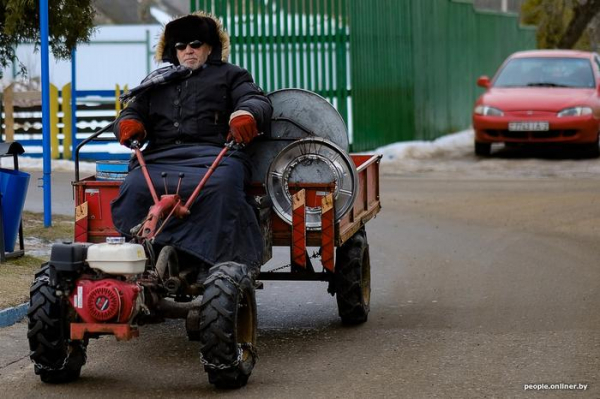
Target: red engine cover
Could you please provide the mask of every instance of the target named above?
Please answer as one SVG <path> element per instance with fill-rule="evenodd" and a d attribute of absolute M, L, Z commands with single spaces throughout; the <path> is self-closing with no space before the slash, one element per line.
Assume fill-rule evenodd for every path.
<path fill-rule="evenodd" d="M 124 323 L 128 322 L 134 313 L 137 298 L 142 289 L 141 287 L 134 283 L 124 282 L 113 279 L 106 279 L 95 281 L 84 279 L 76 280 L 76 287 L 73 293 L 70 297 L 70 301 L 73 307 L 85 323 L 113 322 L 111 323 Z"/>

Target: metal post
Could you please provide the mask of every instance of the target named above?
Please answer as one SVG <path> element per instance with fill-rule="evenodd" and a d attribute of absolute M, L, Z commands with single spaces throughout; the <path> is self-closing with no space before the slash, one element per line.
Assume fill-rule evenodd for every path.
<path fill-rule="evenodd" d="M 52 224 L 51 193 L 51 172 L 50 123 L 50 94 L 49 71 L 49 45 L 48 6 L 48 0 L 40 0 L 40 25 L 41 47 L 42 96 L 42 116 L 43 148 L 43 181 L 44 203 L 44 226 L 49 228 Z"/>
<path fill-rule="evenodd" d="M 77 137 L 77 102 L 76 95 L 77 97 L 76 86 L 76 47 L 73 47 L 71 54 L 71 83 L 71 119 L 72 151 L 71 155 L 72 160 L 75 160 L 75 151 L 74 151 L 78 144 Z"/>
<path fill-rule="evenodd" d="M 2 263 L 6 262 L 6 258 L 4 240 L 3 218 L 2 199 L 3 196 L 1 192 L 0 195 L 0 263 Z"/>

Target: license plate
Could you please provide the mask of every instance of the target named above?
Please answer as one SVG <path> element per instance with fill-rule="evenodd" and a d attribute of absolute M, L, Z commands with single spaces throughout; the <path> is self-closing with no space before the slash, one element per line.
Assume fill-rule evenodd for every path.
<path fill-rule="evenodd" d="M 549 131 L 549 122 L 544 122 L 538 121 L 536 122 L 510 122 L 508 128 L 509 131 Z"/>

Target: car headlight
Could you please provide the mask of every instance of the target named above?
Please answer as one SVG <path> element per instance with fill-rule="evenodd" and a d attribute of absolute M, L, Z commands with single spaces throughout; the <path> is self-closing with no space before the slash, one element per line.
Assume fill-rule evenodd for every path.
<path fill-rule="evenodd" d="M 571 107 L 573 108 L 568 108 L 564 109 L 557 113 L 558 118 L 559 117 L 565 117 L 578 116 L 591 115 L 593 110 L 589 107 Z"/>
<path fill-rule="evenodd" d="M 479 105 L 475 107 L 474 112 L 475 114 L 487 116 L 503 116 L 504 114 L 502 110 L 492 107 L 483 105 Z"/>

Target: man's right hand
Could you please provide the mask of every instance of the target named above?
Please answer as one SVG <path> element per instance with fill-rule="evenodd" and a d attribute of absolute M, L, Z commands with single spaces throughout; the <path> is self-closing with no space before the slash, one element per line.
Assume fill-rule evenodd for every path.
<path fill-rule="evenodd" d="M 135 140 L 140 141 L 144 140 L 146 136 L 146 132 L 144 126 L 140 121 L 133 119 L 124 119 L 119 122 L 119 140 L 120 144 L 125 146 L 130 147 L 132 141 Z"/>

